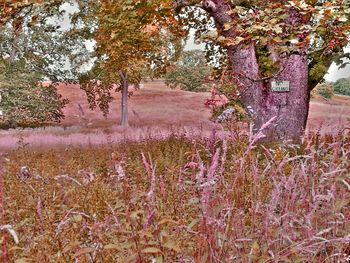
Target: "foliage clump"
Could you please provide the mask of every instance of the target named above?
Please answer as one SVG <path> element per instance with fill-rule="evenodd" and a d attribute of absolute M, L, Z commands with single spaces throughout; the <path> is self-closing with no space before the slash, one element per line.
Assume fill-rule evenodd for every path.
<path fill-rule="evenodd" d="M 14 128 L 18 126 L 36 126 L 51 122 L 59 122 L 64 116 L 62 110 L 68 102 L 68 100 L 63 98 L 57 91 L 54 85 L 49 85 L 44 87 L 41 85 L 42 77 L 38 72 L 30 71 L 23 60 L 18 62 L 10 63 L 5 60 L 0 60 L 0 92 L 1 98 L 0 111 L 1 109 L 0 125 L 5 128 Z"/>
<path fill-rule="evenodd" d="M 204 52 L 200 50 L 192 50 L 188 51 L 184 51 L 182 55 L 178 61 L 172 65 L 168 71 L 165 76 L 165 82 L 169 87 L 174 88 L 179 88 L 183 90 L 190 91 L 200 92 L 208 90 L 204 83 L 205 79 L 210 75 L 212 69 L 207 63 Z"/>
<path fill-rule="evenodd" d="M 222 122 L 229 125 L 229 126 L 234 125 L 234 126 L 239 123 L 250 120 L 250 108 L 245 109 L 245 107 L 242 101 L 241 95 L 239 91 L 240 85 L 238 78 L 234 76 L 230 70 L 219 70 L 214 72 L 210 78 L 208 78 L 208 83 L 206 84 L 211 84 L 211 97 L 206 101 L 206 105 L 212 109 L 212 120 Z M 229 115 L 225 114 L 229 112 L 231 113 Z"/>
<path fill-rule="evenodd" d="M 267 47 L 261 46 L 257 46 L 256 49 L 256 54 L 259 66 L 259 69 L 260 77 L 270 77 L 274 74 L 280 70 L 280 66 L 278 62 L 274 61 L 273 60 L 269 51 Z"/>
<path fill-rule="evenodd" d="M 339 94 L 344 95 L 350 96 L 350 78 L 342 78 L 338 80 L 333 84 L 333 85 L 335 93 Z"/>
<path fill-rule="evenodd" d="M 334 95 L 334 89 L 331 83 L 325 83 L 327 82 L 317 85 L 316 88 L 312 91 L 314 95 L 315 94 L 322 96 L 324 98 L 329 99 L 333 97 Z"/>

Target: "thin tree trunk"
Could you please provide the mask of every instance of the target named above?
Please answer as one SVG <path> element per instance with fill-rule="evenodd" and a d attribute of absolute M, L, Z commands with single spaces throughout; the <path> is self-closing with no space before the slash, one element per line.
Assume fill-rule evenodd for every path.
<path fill-rule="evenodd" d="M 120 71 L 119 73 L 121 81 L 122 92 L 121 107 L 121 124 L 119 124 L 123 127 L 128 127 L 128 84 L 129 86 L 128 81 L 127 73 L 124 71 Z"/>
<path fill-rule="evenodd" d="M 18 52 L 18 46 L 19 38 L 22 32 L 22 20 L 16 20 L 12 23 L 13 31 L 13 36 L 12 40 L 10 53 L 9 56 L 9 60 L 11 64 L 16 61 L 15 60 Z"/>

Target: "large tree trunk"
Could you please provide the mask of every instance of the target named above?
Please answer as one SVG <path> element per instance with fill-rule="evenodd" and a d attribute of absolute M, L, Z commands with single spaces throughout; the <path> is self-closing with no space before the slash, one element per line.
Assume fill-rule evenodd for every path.
<path fill-rule="evenodd" d="M 277 119 L 275 125 L 271 125 L 263 131 L 267 140 L 284 140 L 286 139 L 299 140 L 305 128 L 308 115 L 310 94 L 308 87 L 308 63 L 306 53 L 286 55 L 281 57 L 271 52 L 271 58 L 275 60 L 279 60 L 281 66 L 280 70 L 276 75 L 269 78 L 261 78 L 259 72 L 259 66 L 254 44 L 253 42 L 249 44 L 232 46 L 227 47 L 229 61 L 231 65 L 232 71 L 238 78 L 242 100 L 247 110 L 252 116 L 254 127 L 254 131 L 258 132 L 264 124 L 276 115 Z M 214 19 L 216 26 L 220 31 L 226 23 L 234 24 L 234 19 L 228 15 L 230 8 L 230 4 L 223 0 L 215 0 L 211 1 L 207 0 L 204 6 Z M 288 81 L 291 89 L 287 92 L 273 92 L 271 88 L 272 81 Z M 231 29 L 222 32 L 223 36 L 231 38 L 235 38 L 238 34 L 235 30 L 235 26 Z"/>
<path fill-rule="evenodd" d="M 280 74 L 279 74 L 274 78 L 262 83 L 255 95 L 255 100 L 259 101 L 254 120 L 255 129 L 258 129 L 272 117 L 277 116 L 276 127 L 270 127 L 263 133 L 267 135 L 267 138 L 275 139 L 292 139 L 298 141 L 302 135 L 304 131 L 308 117 L 309 107 L 308 72 L 308 66 L 307 57 L 302 55 L 292 55 L 288 58 L 287 58 Z M 280 81 L 288 81 L 290 86 L 290 92 L 273 92 L 271 83 L 275 80 Z"/>
<path fill-rule="evenodd" d="M 240 81 L 244 88 L 242 91 L 242 100 L 253 120 L 255 133 L 259 130 L 262 126 L 272 118 L 277 116 L 276 125 L 271 125 L 263 131 L 268 140 L 281 140 L 286 139 L 299 140 L 305 128 L 308 116 L 309 108 L 310 93 L 308 87 L 308 63 L 306 55 L 298 54 L 294 54 L 282 59 L 280 72 L 272 78 L 260 79 L 258 75 L 259 69 L 253 46 L 243 49 L 237 49 L 229 50 L 229 58 L 232 65 L 232 70 L 241 76 Z M 272 81 L 288 81 L 290 90 L 287 92 L 276 92 L 272 91 Z"/>
<path fill-rule="evenodd" d="M 121 107 L 121 124 L 119 124 L 123 127 L 127 127 L 128 125 L 128 85 L 128 80 L 127 73 L 123 71 L 120 71 L 119 73 L 121 81 L 122 92 Z"/>

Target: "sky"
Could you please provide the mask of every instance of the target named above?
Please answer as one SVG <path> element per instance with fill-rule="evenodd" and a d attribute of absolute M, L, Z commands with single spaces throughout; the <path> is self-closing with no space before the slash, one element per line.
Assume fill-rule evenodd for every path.
<path fill-rule="evenodd" d="M 341 78 L 346 78 L 350 77 L 350 65 L 348 65 L 344 68 L 339 70 L 337 66 L 333 63 L 328 72 L 325 76 L 325 80 L 334 82 L 337 80 Z M 77 10 L 77 7 L 73 5 L 66 4 L 61 8 L 66 10 L 67 12 L 63 20 L 58 23 L 61 25 L 62 29 L 69 29 L 70 25 L 69 17 L 69 13 L 73 12 Z M 200 49 L 204 49 L 204 44 L 197 45 L 194 41 L 194 37 L 192 33 L 189 38 L 185 47 L 185 50 Z M 344 50 L 347 52 L 350 52 L 350 47 Z"/>
<path fill-rule="evenodd" d="M 346 78 L 350 77 L 350 65 L 348 65 L 344 68 L 342 69 L 338 69 L 338 66 L 337 66 L 333 63 L 325 77 L 326 81 L 335 81 L 338 79 L 342 78 Z M 350 52 L 350 48 L 346 48 L 345 51 L 346 52 Z"/>

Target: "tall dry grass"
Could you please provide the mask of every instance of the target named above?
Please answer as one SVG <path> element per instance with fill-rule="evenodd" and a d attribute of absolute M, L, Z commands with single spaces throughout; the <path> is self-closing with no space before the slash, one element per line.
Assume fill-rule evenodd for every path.
<path fill-rule="evenodd" d="M 4 225 L 9 226 L 1 232 L 6 238 L 1 240 L 10 260 L 20 262 L 348 262 L 350 251 L 350 137 L 346 132 L 331 135 L 307 134 L 300 146 L 288 143 L 265 146 L 255 144 L 255 138 L 247 136 L 244 131 L 234 130 L 227 136 L 223 138 L 214 130 L 208 138 L 187 137 L 175 134 L 167 137 L 99 146 L 71 147 L 47 150 L 43 149 L 32 150 L 24 145 L 6 156 L 4 180 L 5 192 Z M 19 238 L 18 245 L 15 238 L 11 228 Z"/>

